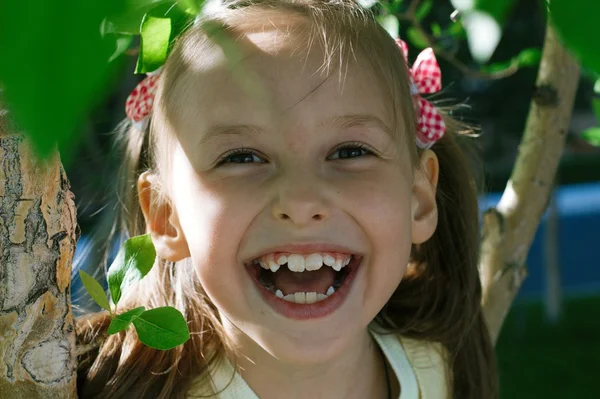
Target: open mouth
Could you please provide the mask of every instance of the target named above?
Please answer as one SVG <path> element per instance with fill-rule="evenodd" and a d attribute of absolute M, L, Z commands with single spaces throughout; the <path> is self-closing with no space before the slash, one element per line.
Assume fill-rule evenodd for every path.
<path fill-rule="evenodd" d="M 331 297 L 348 282 L 350 276 L 354 274 L 362 257 L 353 254 L 319 253 L 305 255 L 285 253 L 270 254 L 253 260 L 246 265 L 251 275 L 259 285 L 275 297 L 288 302 L 299 304 L 311 304 L 324 301 Z"/>

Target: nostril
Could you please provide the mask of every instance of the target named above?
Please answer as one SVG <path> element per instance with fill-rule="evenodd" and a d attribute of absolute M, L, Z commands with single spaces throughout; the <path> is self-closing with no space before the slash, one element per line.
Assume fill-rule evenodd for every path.
<path fill-rule="evenodd" d="M 303 218 L 301 214 L 296 218 L 297 217 L 293 217 L 286 213 L 279 213 L 277 217 L 281 220 L 287 221 L 290 220 L 297 221 L 295 222 L 301 223 L 305 218 L 309 216 L 309 215 L 304 216 Z M 323 214 L 319 213 L 320 214 L 314 214 L 311 218 L 311 220 L 317 221 L 321 221 L 325 219 L 325 217 Z"/>

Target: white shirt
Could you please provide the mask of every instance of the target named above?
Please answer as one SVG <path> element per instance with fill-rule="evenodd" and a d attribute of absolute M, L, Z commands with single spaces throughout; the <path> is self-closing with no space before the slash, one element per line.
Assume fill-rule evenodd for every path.
<path fill-rule="evenodd" d="M 446 385 L 446 373 L 443 360 L 443 351 L 440 345 L 405 338 L 401 338 L 394 334 L 380 334 L 371 330 L 372 336 L 380 347 L 391 367 L 393 372 L 400 384 L 401 392 L 398 399 L 438 399 L 447 398 Z M 208 391 L 196 382 L 188 392 L 189 397 L 204 396 L 213 392 L 218 393 L 217 398 L 222 399 L 260 399 L 252 390 L 238 372 L 236 372 L 228 359 L 224 359 L 219 366 L 212 372 L 212 390 Z"/>

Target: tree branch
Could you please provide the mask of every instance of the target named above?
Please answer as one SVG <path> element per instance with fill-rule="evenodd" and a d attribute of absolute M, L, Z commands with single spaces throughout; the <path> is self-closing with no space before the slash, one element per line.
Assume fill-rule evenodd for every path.
<path fill-rule="evenodd" d="M 445 60 L 455 67 L 465 76 L 478 79 L 493 80 L 502 79 L 511 76 L 519 70 L 518 61 L 514 60 L 508 68 L 495 72 L 485 72 L 473 69 L 468 66 L 455 57 L 453 53 L 445 50 L 436 45 L 436 41 L 422 25 L 416 16 L 416 11 L 421 0 L 414 0 L 406 11 L 397 15 L 398 20 L 409 22 L 413 28 L 417 30 L 422 37 L 426 40 L 428 47 L 432 47 L 436 55 Z"/>
<path fill-rule="evenodd" d="M 547 206 L 556 172 L 564 147 L 580 73 L 577 63 L 558 42 L 554 29 L 548 24 L 536 86 L 518 156 L 510 180 L 496 209 L 487 210 L 483 218 L 484 226 L 480 267 L 483 290 L 483 303 L 484 313 L 493 341 L 497 339 L 504 319 L 526 275 L 525 261 L 544 210 Z"/>

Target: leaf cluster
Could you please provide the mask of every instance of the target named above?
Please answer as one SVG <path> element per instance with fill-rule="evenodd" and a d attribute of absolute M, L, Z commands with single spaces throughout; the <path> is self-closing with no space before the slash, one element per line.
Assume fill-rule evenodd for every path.
<path fill-rule="evenodd" d="M 149 233 L 126 240 L 109 269 L 107 278 L 109 290 L 115 307 L 113 312 L 106 293 L 98 281 L 81 269 L 79 273 L 83 284 L 94 301 L 101 307 L 110 313 L 112 319 L 107 331 L 109 335 L 118 333 L 133 325 L 141 342 L 150 347 L 163 350 L 171 349 L 186 342 L 190 336 L 187 323 L 182 314 L 175 308 L 168 306 L 147 310 L 142 306 L 117 314 L 117 306 L 124 293 L 135 284 L 139 283 L 150 271 L 155 263 L 156 254 Z"/>

